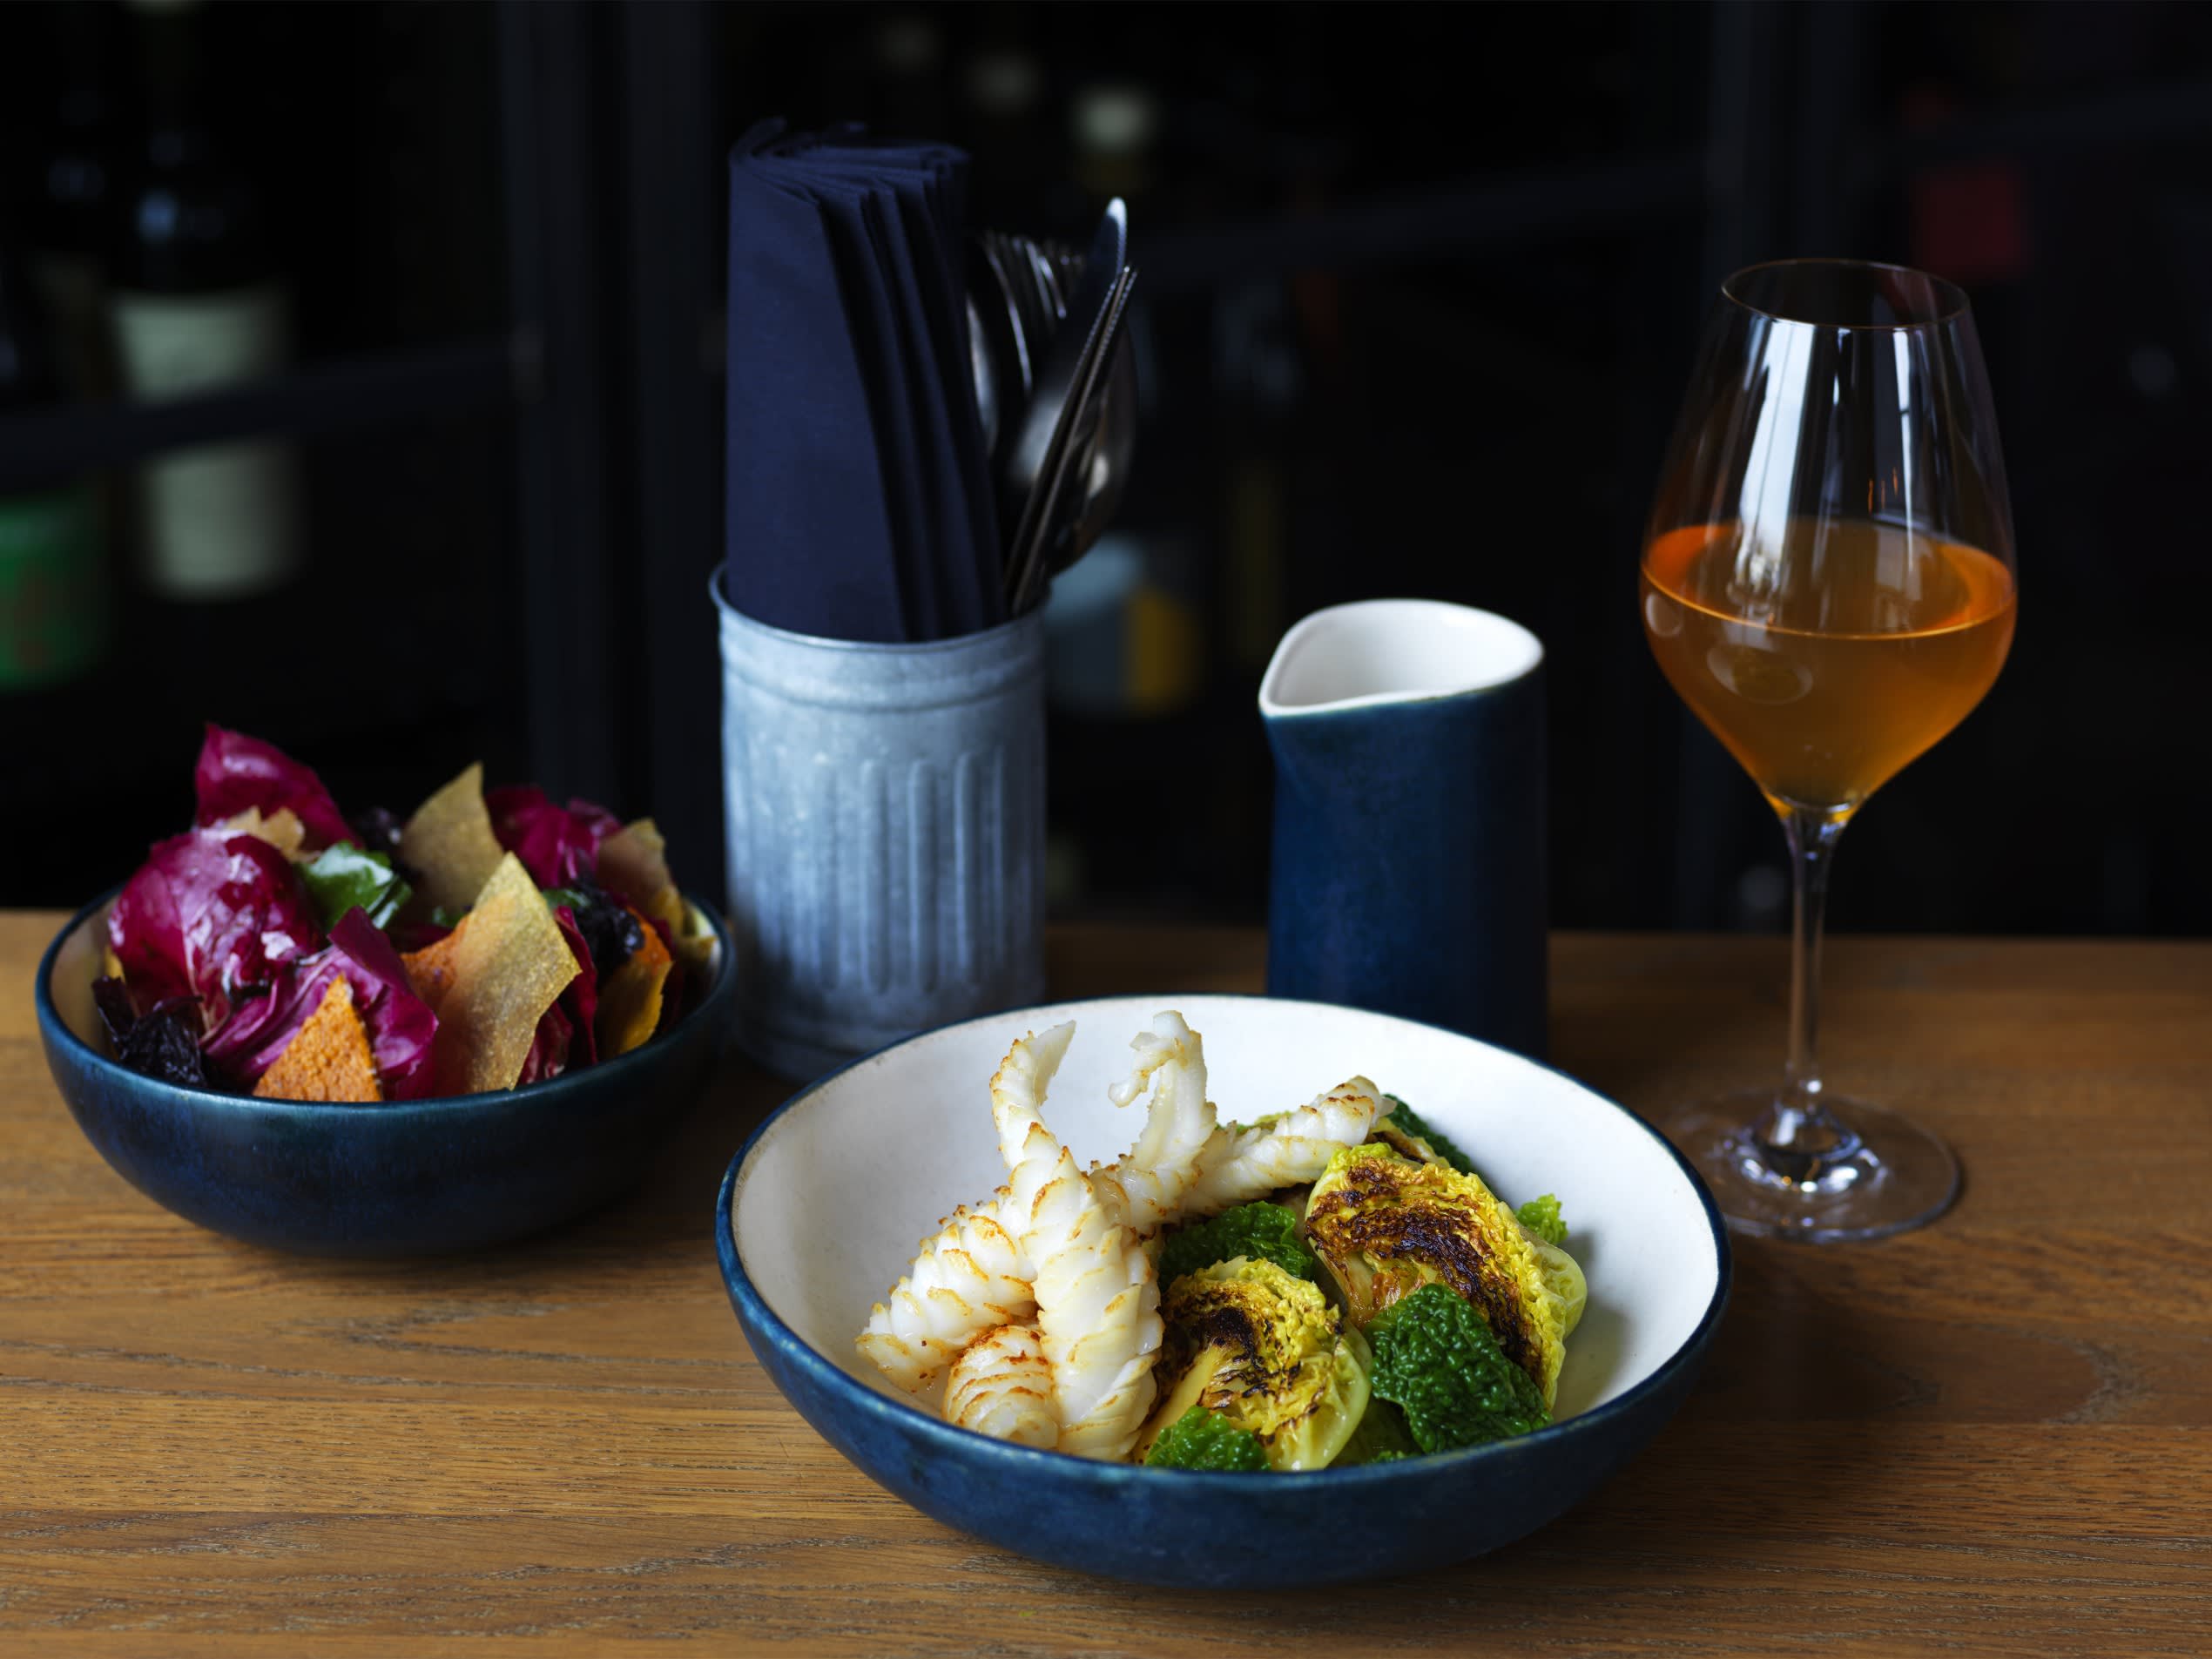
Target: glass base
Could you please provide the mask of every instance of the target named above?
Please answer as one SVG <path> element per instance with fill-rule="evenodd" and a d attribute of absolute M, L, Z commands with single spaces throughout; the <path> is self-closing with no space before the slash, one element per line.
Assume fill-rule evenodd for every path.
<path fill-rule="evenodd" d="M 1943 1141 L 1895 1111 L 1849 1098 L 1824 1097 L 1823 1105 L 1843 1133 L 1840 1139 L 1813 1154 L 1763 1143 L 1757 1135 L 1776 1104 L 1772 1091 L 1750 1090 L 1680 1106 L 1654 1120 L 1703 1176 L 1730 1227 L 1739 1231 L 1822 1243 L 1878 1238 L 1917 1227 L 1944 1213 L 1958 1194 L 1960 1177 L 1958 1161 Z"/>

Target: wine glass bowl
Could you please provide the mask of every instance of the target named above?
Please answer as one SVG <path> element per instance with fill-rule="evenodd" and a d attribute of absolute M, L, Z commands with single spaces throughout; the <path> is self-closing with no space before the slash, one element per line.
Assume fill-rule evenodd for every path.
<path fill-rule="evenodd" d="M 1950 283 L 1901 267 L 1842 260 L 1796 260 L 1755 266 L 1728 279 L 1714 307 L 1648 525 L 1640 570 L 1641 617 L 1656 659 L 1676 691 L 1750 775 L 1782 819 L 1792 849 L 1796 918 L 1790 1057 L 1780 1089 L 1683 1109 L 1666 1126 L 1706 1175 L 1731 1223 L 1744 1229 L 1824 1239 L 1878 1236 L 1929 1220 L 1956 1194 L 1957 1163 L 1942 1143 L 1890 1111 L 1824 1095 L 1817 1059 L 1818 949 L 1829 857 L 1845 822 L 1881 785 L 1942 738 L 1987 692 L 2008 653 L 2016 616 L 2013 533 L 2007 489 L 1980 350 L 1966 296 Z"/>

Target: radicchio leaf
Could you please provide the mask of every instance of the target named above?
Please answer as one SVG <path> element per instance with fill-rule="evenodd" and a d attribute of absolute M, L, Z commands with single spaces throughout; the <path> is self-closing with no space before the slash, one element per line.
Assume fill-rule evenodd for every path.
<path fill-rule="evenodd" d="M 567 1066 L 574 1029 L 557 1001 L 543 1014 L 515 1086 L 519 1087 L 559 1076 Z"/>
<path fill-rule="evenodd" d="M 565 808 L 552 803 L 536 786 L 511 786 L 488 791 L 484 799 L 496 838 L 503 848 L 515 853 L 540 888 L 565 887 L 579 874 L 594 874 L 599 844 L 621 827 L 617 820 L 604 809 L 580 798 L 571 799 Z"/>
<path fill-rule="evenodd" d="M 612 973 L 644 944 L 641 921 L 624 902 L 605 890 L 590 875 L 579 873 L 565 887 L 547 891 L 548 903 L 570 909 L 575 925 L 588 945 L 591 961 L 600 975 Z"/>
<path fill-rule="evenodd" d="M 372 1053 L 387 1101 L 411 1100 L 428 1095 L 431 1087 L 431 1054 L 438 1023 L 435 1015 L 415 991 L 395 948 L 362 910 L 350 910 L 330 931 L 331 949 L 345 957 L 342 966 L 353 988 L 356 1008 L 368 1031 Z"/>
<path fill-rule="evenodd" d="M 595 1028 L 597 998 L 598 972 L 592 950 L 578 924 L 575 912 L 567 904 L 556 907 L 553 914 L 577 959 L 579 971 L 562 993 L 555 1006 L 566 1015 L 573 1033 L 571 1060 L 576 1066 L 588 1066 L 597 1062 Z"/>
<path fill-rule="evenodd" d="M 179 996 L 198 996 L 206 1028 L 213 1033 L 231 1020 L 236 1006 L 276 980 L 284 966 L 314 953 L 323 941 L 311 904 L 290 864 L 275 848 L 256 837 L 202 829 L 158 842 L 118 896 L 108 918 L 108 937 L 138 1008 L 149 1013 L 157 1003 Z"/>
<path fill-rule="evenodd" d="M 253 807 L 266 816 L 286 808 L 293 812 L 306 830 L 304 846 L 308 852 L 354 839 L 354 833 L 315 772 L 264 741 L 209 724 L 195 771 L 196 823 L 204 828 Z"/>
<path fill-rule="evenodd" d="M 395 948 L 361 910 L 348 910 L 333 927 L 327 948 L 287 967 L 278 981 L 258 999 L 241 1001 L 226 1023 L 210 1032 L 204 1045 L 207 1060 L 219 1075 L 236 1086 L 249 1089 L 281 1055 L 302 1026 L 319 1009 L 333 979 L 342 974 L 348 980 L 387 1101 L 418 1098 L 430 1092 L 430 1054 L 437 1027 L 436 1016 L 415 992 Z"/>

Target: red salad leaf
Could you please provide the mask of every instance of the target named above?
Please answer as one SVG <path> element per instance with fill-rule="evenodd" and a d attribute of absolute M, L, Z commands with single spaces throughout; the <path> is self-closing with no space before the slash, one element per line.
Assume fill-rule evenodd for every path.
<path fill-rule="evenodd" d="M 418 1099 L 430 1092 L 430 1055 L 438 1021 L 414 990 L 398 955 L 384 935 L 357 907 L 334 925 L 327 948 L 287 966 L 276 981 L 258 997 L 240 1000 L 226 1021 L 209 1031 L 202 1048 L 216 1074 L 238 1087 L 250 1087 L 279 1058 L 303 1025 L 320 1008 L 332 980 L 341 974 L 348 980 L 387 1101 Z"/>
<path fill-rule="evenodd" d="M 333 951 L 327 948 L 287 965 L 276 980 L 251 996 L 239 996 L 226 1018 L 211 1026 L 202 1042 L 203 1055 L 212 1075 L 230 1087 L 248 1089 L 284 1051 L 300 1028 L 319 1008 L 333 978 L 341 971 Z"/>
<path fill-rule="evenodd" d="M 421 950 L 438 942 L 454 931 L 454 927 L 435 920 L 415 921 L 408 919 L 404 914 L 387 925 L 385 931 L 395 949 L 403 954 Z"/>
<path fill-rule="evenodd" d="M 144 1013 L 172 996 L 198 996 L 206 1028 L 212 1033 L 232 1019 L 236 1004 L 257 1001 L 256 989 L 276 982 L 283 967 L 314 952 L 323 942 L 312 905 L 293 869 L 280 852 L 255 836 L 197 830 L 158 843 L 116 900 L 108 920 L 108 935 L 138 1008 Z"/>
<path fill-rule="evenodd" d="M 547 1080 L 570 1069 L 596 1063 L 597 1055 L 593 1025 L 597 1004 L 597 974 L 590 952 L 570 907 L 564 904 L 555 907 L 553 915 L 578 964 L 578 972 L 553 1005 L 542 1015 L 516 1086 Z"/>
<path fill-rule="evenodd" d="M 209 724 L 195 772 L 196 823 L 205 828 L 253 807 L 266 816 L 286 808 L 293 813 L 306 830 L 305 849 L 313 853 L 334 843 L 354 840 L 354 833 L 315 772 L 263 741 Z"/>
<path fill-rule="evenodd" d="M 415 993 L 397 953 L 387 937 L 358 907 L 347 912 L 330 930 L 331 950 L 343 956 L 342 968 L 352 985 L 356 1008 L 368 1031 L 372 1053 L 387 1101 L 412 1100 L 429 1094 L 431 1088 L 431 1051 L 437 1028 L 436 1016 Z"/>
<path fill-rule="evenodd" d="M 574 1049 L 571 1057 L 577 1066 L 588 1066 L 597 1062 L 595 1025 L 597 998 L 597 974 L 593 954 L 572 909 L 567 904 L 556 907 L 553 914 L 578 963 L 579 973 L 563 991 L 555 1007 L 564 1012 L 572 1028 Z"/>
<path fill-rule="evenodd" d="M 558 1076 L 566 1068 L 574 1031 L 558 1001 L 546 1009 L 540 1021 L 516 1085 L 519 1087 Z"/>
<path fill-rule="evenodd" d="M 598 845 L 621 827 L 617 820 L 604 809 L 580 798 L 571 799 L 565 808 L 555 804 L 536 786 L 510 786 L 486 792 L 485 803 L 496 840 L 503 848 L 515 853 L 540 888 L 563 887 L 577 874 L 595 874 Z"/>

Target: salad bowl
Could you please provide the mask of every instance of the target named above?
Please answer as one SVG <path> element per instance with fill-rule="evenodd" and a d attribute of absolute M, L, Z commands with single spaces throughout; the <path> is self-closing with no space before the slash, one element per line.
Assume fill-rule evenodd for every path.
<path fill-rule="evenodd" d="M 1416 1572 L 1479 1554 L 1526 1535 L 1571 1507 L 1628 1463 L 1669 1417 L 1696 1376 L 1727 1304 L 1731 1271 L 1726 1232 L 1709 1192 L 1688 1163 L 1641 1119 L 1554 1069 L 1454 1032 L 1347 1007 L 1257 997 L 1197 995 L 1097 999 L 992 1015 L 921 1034 L 814 1082 L 765 1119 L 732 1160 L 719 1192 L 715 1230 L 726 1290 L 752 1352 L 794 1408 L 863 1474 L 937 1520 L 1032 1558 L 1138 1582 L 1231 1588 L 1306 1585 Z M 1078 1027 L 1045 1113 L 1081 1163 L 1119 1157 L 1140 1125 L 1106 1097 L 1129 1069 L 1128 1038 L 1164 1008 L 1177 1009 L 1204 1038 L 1209 1089 L 1223 1116 L 1249 1122 L 1361 1072 L 1457 1142 L 1508 1202 L 1556 1193 L 1590 1289 L 1588 1309 L 1568 1343 L 1552 1426 L 1512 1440 L 1398 1461 L 1292 1474 L 1220 1474 L 1104 1463 L 1002 1442 L 953 1426 L 892 1387 L 855 1350 L 854 1337 L 925 1235 L 956 1204 L 986 1198 L 1004 1178 L 988 1102 L 988 1079 L 1014 1038 L 1069 1019 Z"/>
<path fill-rule="evenodd" d="M 37 1020 L 51 1072 L 78 1125 L 112 1168 L 147 1196 L 196 1224 L 255 1244 L 306 1254 L 361 1257 L 422 1255 L 479 1249 L 570 1220 L 620 1196 L 640 1177 L 662 1139 L 700 1096 L 713 1074 L 729 1025 L 735 977 L 731 939 L 718 910 L 690 895 L 685 901 L 716 939 L 712 966 L 687 1009 L 657 1037 L 624 1055 L 517 1089 L 375 1104 L 281 1101 L 181 1086 L 130 1070 L 109 1056 L 90 988 L 99 974 L 108 894 L 66 923 L 44 954 L 34 985 Z"/>

